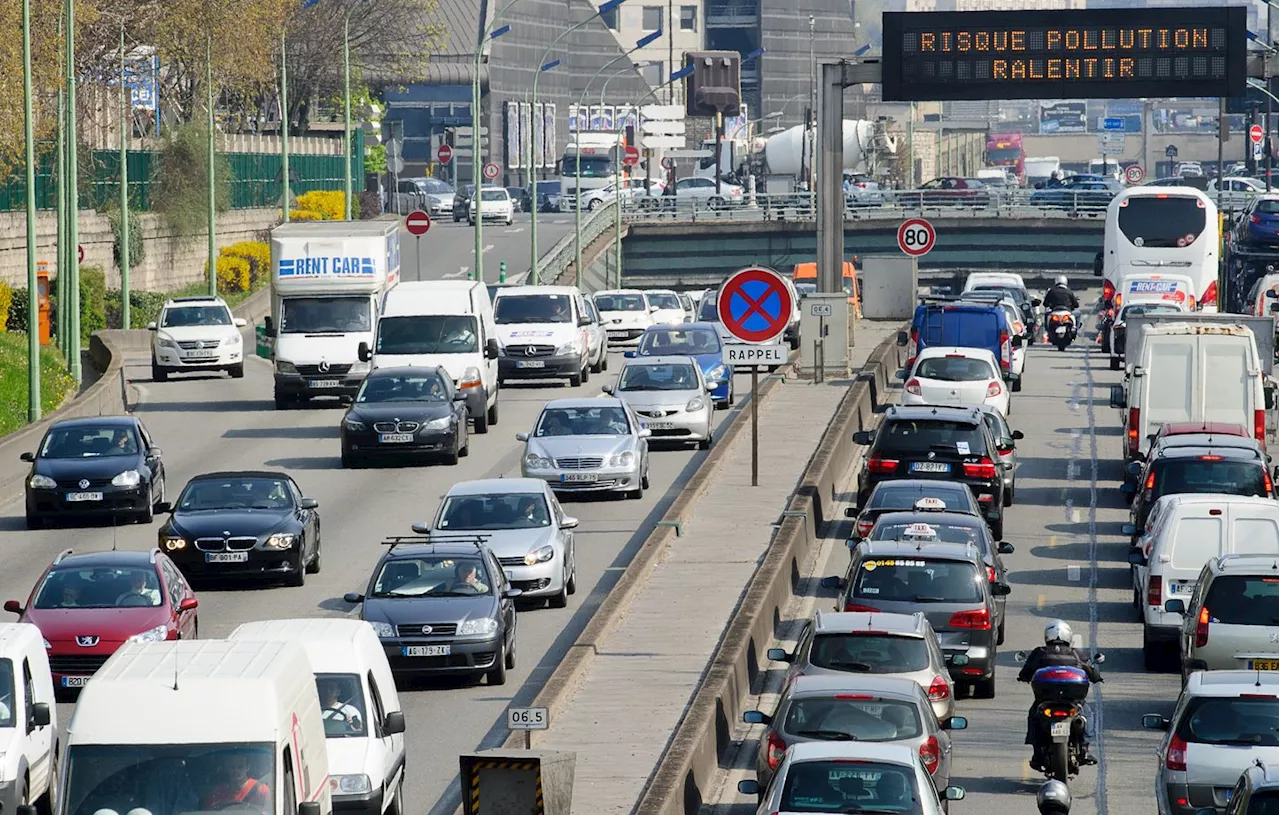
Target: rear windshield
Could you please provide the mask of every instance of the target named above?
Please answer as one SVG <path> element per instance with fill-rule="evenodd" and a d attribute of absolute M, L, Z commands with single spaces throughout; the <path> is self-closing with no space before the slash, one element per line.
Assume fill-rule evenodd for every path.
<path fill-rule="evenodd" d="M 815 666 L 832 670 L 878 674 L 890 674 L 923 670 L 929 666 L 928 646 L 922 638 L 869 633 L 817 634 L 810 649 L 809 660 Z"/>
<path fill-rule="evenodd" d="M 1274 577 L 1231 575 L 1222 575 L 1213 581 L 1204 603 L 1209 612 L 1211 622 L 1233 625 L 1277 626 L 1280 622 L 1280 595 L 1278 578 Z"/>
<path fill-rule="evenodd" d="M 1120 230 L 1134 246 L 1149 248 L 1168 248 L 1181 247 L 1193 242 L 1204 231 L 1206 223 L 1206 210 L 1196 198 L 1177 196 L 1162 198 L 1143 196 L 1130 197 L 1119 209 L 1118 224 Z"/>
<path fill-rule="evenodd" d="M 1266 790 L 1258 792 L 1251 796 L 1248 809 L 1244 815 L 1280 815 L 1280 806 L 1276 790 Z"/>
<path fill-rule="evenodd" d="M 985 581 L 973 564 L 961 561 L 938 561 L 904 558 L 868 559 L 860 563 L 850 596 L 876 601 L 927 603 L 977 603 L 982 601 L 981 584 Z"/>
<path fill-rule="evenodd" d="M 554 294 L 512 295 L 495 298 L 494 309 L 496 324 L 510 324 L 567 323 L 572 322 L 572 305 L 569 296 Z"/>
<path fill-rule="evenodd" d="M 977 523 L 973 525 L 942 524 L 930 523 L 928 527 L 934 531 L 936 541 L 946 543 L 974 544 L 979 545 L 982 541 L 982 535 Z M 912 523 L 887 523 L 881 522 L 876 525 L 869 537 L 871 541 L 888 540 L 899 540 L 904 538 L 908 527 L 916 525 Z"/>
<path fill-rule="evenodd" d="M 601 312 L 645 311 L 646 307 L 644 296 L 639 294 L 597 294 L 594 299 L 597 307 Z"/>
<path fill-rule="evenodd" d="M 879 510 L 912 509 L 916 502 L 926 497 L 936 497 L 944 502 L 948 510 L 963 512 L 970 508 L 967 487 L 949 485 L 944 482 L 938 482 L 927 489 L 922 489 L 916 486 L 904 487 L 895 486 L 895 482 L 889 481 L 877 485 L 868 501 L 866 508 Z"/>
<path fill-rule="evenodd" d="M 1277 729 L 1280 710 L 1276 697 L 1264 695 L 1260 697 L 1201 697 L 1191 700 L 1177 728 L 1176 734 L 1186 742 L 1199 744 L 1276 747 L 1280 745 L 1277 735 Z"/>
<path fill-rule="evenodd" d="M 842 736 L 861 741 L 888 741 L 915 738 L 921 735 L 922 727 L 917 706 L 900 700 L 840 698 L 857 694 L 840 694 L 833 697 L 802 698 L 793 700 L 788 708 L 782 729 L 785 733 L 806 738 L 840 740 Z"/>
<path fill-rule="evenodd" d="M 935 419 L 909 420 L 896 419 L 889 422 L 877 435 L 875 448 L 878 453 L 889 451 L 924 455 L 932 450 L 967 455 L 984 455 L 988 450 L 982 426 L 970 423 Z"/>
<path fill-rule="evenodd" d="M 1269 214 L 1275 214 L 1280 213 L 1280 200 L 1276 199 L 1263 199 L 1258 201 L 1254 211 Z"/>
<path fill-rule="evenodd" d="M 798 761 L 790 767 L 782 792 L 779 809 L 788 813 L 904 813 L 908 815 L 921 815 L 922 811 L 916 788 L 914 770 L 911 766 L 864 760 L 837 760 Z"/>
<path fill-rule="evenodd" d="M 1216 461 L 1194 458 L 1182 460 L 1169 460 L 1156 467 L 1153 499 L 1167 494 L 1188 493 L 1216 493 L 1247 496 L 1268 497 L 1264 477 L 1266 472 L 1260 463 L 1223 460 Z"/>
<path fill-rule="evenodd" d="M 989 362 L 979 359 L 957 355 L 941 357 L 932 357 L 920 360 L 914 372 L 914 376 L 934 380 L 951 382 L 978 381 L 992 378 L 995 374 Z"/>

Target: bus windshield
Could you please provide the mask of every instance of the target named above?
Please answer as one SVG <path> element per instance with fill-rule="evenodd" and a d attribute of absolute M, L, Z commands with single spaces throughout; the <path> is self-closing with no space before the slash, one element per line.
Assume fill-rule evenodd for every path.
<path fill-rule="evenodd" d="M 1206 228 L 1206 210 L 1197 198 L 1171 195 L 1167 197 L 1143 196 L 1133 196 L 1124 201 L 1119 208 L 1118 225 L 1121 232 L 1134 246 L 1146 248 L 1182 248 L 1194 242 Z"/>
<path fill-rule="evenodd" d="M 1022 152 L 1021 148 L 988 148 L 987 155 L 988 164 L 996 166 L 1017 164 L 1022 157 Z"/>
<path fill-rule="evenodd" d="M 596 178 L 609 177 L 614 174 L 614 168 L 612 160 L 606 155 L 585 155 L 581 156 L 567 155 L 562 159 L 561 176 L 579 176 L 585 178 Z"/>

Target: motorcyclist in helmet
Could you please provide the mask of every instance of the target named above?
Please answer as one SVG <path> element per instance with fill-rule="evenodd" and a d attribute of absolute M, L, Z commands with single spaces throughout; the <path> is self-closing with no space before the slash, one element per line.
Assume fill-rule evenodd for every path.
<path fill-rule="evenodd" d="M 1040 787 L 1037 793 L 1037 808 L 1041 815 L 1068 815 L 1072 799 L 1067 784 L 1057 780 L 1050 780 Z"/>
<path fill-rule="evenodd" d="M 1055 619 L 1044 628 L 1044 645 L 1036 648 L 1028 654 L 1017 678 L 1019 682 L 1030 683 L 1036 671 L 1045 667 L 1076 667 L 1082 669 L 1092 683 L 1103 682 L 1102 676 L 1089 659 L 1071 646 L 1072 630 L 1067 622 Z M 1035 705 L 1034 700 L 1028 711 L 1026 734 L 1024 743 L 1035 747 L 1030 764 L 1034 770 L 1044 770 L 1044 756 L 1034 737 Z M 1097 763 L 1089 751 L 1087 741 L 1084 746 L 1084 764 Z"/>
<path fill-rule="evenodd" d="M 1068 280 L 1065 275 L 1059 275 L 1054 278 L 1054 283 L 1046 292 L 1042 302 L 1044 308 L 1047 313 L 1057 309 L 1068 309 L 1074 312 L 1079 309 L 1079 301 L 1069 287 Z"/>

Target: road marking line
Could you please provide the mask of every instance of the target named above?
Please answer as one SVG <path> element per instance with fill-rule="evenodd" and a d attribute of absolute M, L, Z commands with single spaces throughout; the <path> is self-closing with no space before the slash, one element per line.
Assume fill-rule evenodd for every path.
<path fill-rule="evenodd" d="M 524 231 L 524 227 L 511 227 L 504 230 L 504 234 L 512 235 L 520 233 Z"/>
<path fill-rule="evenodd" d="M 1043 609 L 1046 601 L 1046 597 L 1043 593 L 1037 596 L 1036 606 L 1037 610 Z"/>
<path fill-rule="evenodd" d="M 1098 647 L 1099 619 L 1097 604 L 1098 594 L 1098 550 L 1097 527 L 1098 483 L 1098 452 L 1095 411 L 1094 379 L 1092 371 L 1091 348 L 1085 347 L 1084 364 L 1086 394 L 1084 402 L 1087 424 L 1090 458 L 1088 535 L 1090 572 L 1088 601 L 1089 617 L 1089 642 L 1091 651 Z M 1097 760 L 1098 777 L 1095 790 L 1095 803 L 1097 815 L 1109 815 L 1107 788 L 1108 779 L 1104 721 L 1104 704 L 1102 686 L 1097 685 L 1091 699 L 1094 749 Z"/>
<path fill-rule="evenodd" d="M 443 276 L 445 278 L 455 278 L 460 277 L 466 274 L 468 267 L 463 267 L 456 272 L 445 273 Z"/>
<path fill-rule="evenodd" d="M 1051 535 L 1049 541 L 1049 546 L 1052 547 L 1057 545 L 1057 535 Z"/>
<path fill-rule="evenodd" d="M 1079 565 L 1069 565 L 1067 568 L 1067 576 L 1069 581 L 1078 582 L 1081 578 L 1081 570 Z"/>
<path fill-rule="evenodd" d="M 482 253 L 491 251 L 494 247 L 494 245 L 490 244 L 489 245 L 485 245 L 482 249 Z"/>

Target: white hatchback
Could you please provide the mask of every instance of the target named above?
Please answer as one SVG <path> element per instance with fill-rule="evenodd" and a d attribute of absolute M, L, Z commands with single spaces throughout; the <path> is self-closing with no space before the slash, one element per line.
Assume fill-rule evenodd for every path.
<path fill-rule="evenodd" d="M 508 226 L 512 225 L 515 208 L 510 195 L 504 187 L 485 187 L 481 189 L 479 199 L 479 212 L 482 220 L 502 222 Z M 473 195 L 469 205 L 468 223 L 474 225 L 477 215 L 477 202 Z"/>
<path fill-rule="evenodd" d="M 963 347 L 929 347 L 918 356 L 910 372 L 899 371 L 899 378 L 905 379 L 903 405 L 990 405 L 1006 417 L 1009 413 L 1011 397 L 1008 388 L 1002 379 L 993 354 L 989 350 Z"/>
<path fill-rule="evenodd" d="M 234 378 L 244 377 L 244 349 L 240 329 L 247 325 L 246 320 L 234 317 L 222 298 L 204 296 L 171 298 L 165 302 L 156 321 L 149 323 L 148 328 L 152 333 L 152 380 L 158 382 L 164 382 L 169 374 L 187 371 L 225 370 Z"/>

